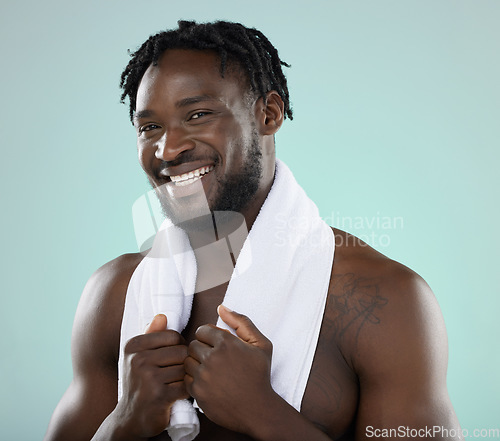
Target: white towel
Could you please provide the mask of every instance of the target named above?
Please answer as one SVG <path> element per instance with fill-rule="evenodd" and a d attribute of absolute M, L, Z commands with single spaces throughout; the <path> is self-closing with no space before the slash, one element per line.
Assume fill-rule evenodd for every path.
<path fill-rule="evenodd" d="M 299 412 L 314 356 L 325 306 L 334 254 L 334 238 L 332 230 L 320 217 L 317 208 L 297 183 L 288 167 L 277 159 L 274 183 L 248 236 L 239 255 L 223 302 L 228 308 L 248 316 L 262 333 L 273 342 L 271 377 L 272 388 Z M 161 257 L 146 256 L 133 274 L 128 289 L 121 333 L 120 356 L 123 361 L 123 348 L 128 339 L 143 332 L 146 325 L 158 313 L 167 314 L 168 327 L 181 332 L 189 320 L 197 274 L 196 261 L 184 232 L 166 220 L 155 239 L 153 249 L 161 250 Z M 187 400 L 174 403 L 168 432 L 173 441 L 191 441 L 199 432 L 199 424 L 195 409 Z M 119 397 L 121 393 L 122 360 L 119 364 Z M 235 333 L 219 318 L 216 325 Z"/>

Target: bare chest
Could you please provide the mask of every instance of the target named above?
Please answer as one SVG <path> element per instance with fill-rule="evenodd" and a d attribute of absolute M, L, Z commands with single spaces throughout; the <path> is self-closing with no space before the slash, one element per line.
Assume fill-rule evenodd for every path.
<path fill-rule="evenodd" d="M 193 302 L 190 319 L 186 327 L 182 333 L 188 344 L 195 338 L 195 334 L 198 327 L 207 324 L 216 324 L 218 317 L 217 308 L 223 301 L 228 283 L 196 294 L 193 300 Z"/>
<path fill-rule="evenodd" d="M 336 345 L 330 329 L 330 323 L 327 305 L 313 364 L 302 403 L 301 413 L 323 431 L 333 439 L 350 438 L 358 401 L 358 387 L 356 378 L 346 363 Z M 223 300 L 227 286 L 221 286 L 196 295 L 193 305 L 191 318 L 183 334 L 188 343 L 193 340 L 197 327 L 207 323 L 215 324 L 217 319 L 217 307 Z M 196 439 L 203 440 L 237 441 L 250 440 L 247 436 L 230 431 L 214 424 L 202 415 L 200 419 L 200 434 Z"/>
<path fill-rule="evenodd" d="M 359 399 L 359 389 L 357 377 L 347 365 L 335 342 L 327 331 L 324 320 L 313 363 L 301 406 L 301 412 L 305 417 L 333 439 L 353 439 L 354 422 Z"/>

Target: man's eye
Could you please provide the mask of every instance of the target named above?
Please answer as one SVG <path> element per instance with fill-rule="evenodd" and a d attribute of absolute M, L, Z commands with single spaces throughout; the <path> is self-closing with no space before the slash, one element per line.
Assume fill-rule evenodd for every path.
<path fill-rule="evenodd" d="M 204 116 L 210 113 L 208 112 L 195 112 L 188 120 L 199 119 Z"/>
<path fill-rule="evenodd" d="M 159 126 L 155 124 L 146 124 L 148 125 L 141 126 L 139 129 L 139 133 L 143 133 L 144 132 L 153 130 L 159 128 Z"/>

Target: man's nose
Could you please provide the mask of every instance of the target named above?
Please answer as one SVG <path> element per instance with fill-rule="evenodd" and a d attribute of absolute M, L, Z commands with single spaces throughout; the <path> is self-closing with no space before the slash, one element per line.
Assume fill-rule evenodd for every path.
<path fill-rule="evenodd" d="M 173 161 L 178 155 L 187 150 L 191 150 L 195 147 L 195 143 L 186 136 L 182 129 L 172 129 L 165 132 L 162 137 L 158 141 L 155 153 L 156 158 L 165 161 Z"/>

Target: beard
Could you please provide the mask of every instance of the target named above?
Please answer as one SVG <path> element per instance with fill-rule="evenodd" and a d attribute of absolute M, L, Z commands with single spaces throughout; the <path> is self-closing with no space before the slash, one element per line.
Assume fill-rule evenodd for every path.
<path fill-rule="evenodd" d="M 248 150 L 247 156 L 241 171 L 237 173 L 230 173 L 218 180 L 219 190 L 210 211 L 226 211 L 241 212 L 252 200 L 257 192 L 262 175 L 262 153 L 258 143 L 258 140 L 254 134 Z"/>
<path fill-rule="evenodd" d="M 217 178 L 217 191 L 212 201 L 208 201 L 204 192 L 202 191 L 186 200 L 182 210 L 172 204 L 168 195 L 161 187 L 157 187 L 150 181 L 157 195 L 164 215 L 179 227 L 187 231 L 199 231 L 214 230 L 214 212 L 217 212 L 217 224 L 226 223 L 233 223 L 235 219 L 242 219 L 241 213 L 253 199 L 258 191 L 263 169 L 262 162 L 262 154 L 257 133 L 254 129 L 248 145 L 241 144 L 237 146 L 245 157 L 240 169 L 236 171 L 230 171 L 224 176 Z M 215 160 L 215 168 L 219 161 Z M 188 161 L 187 156 L 182 162 Z M 201 179 L 198 183 L 201 187 Z"/>

